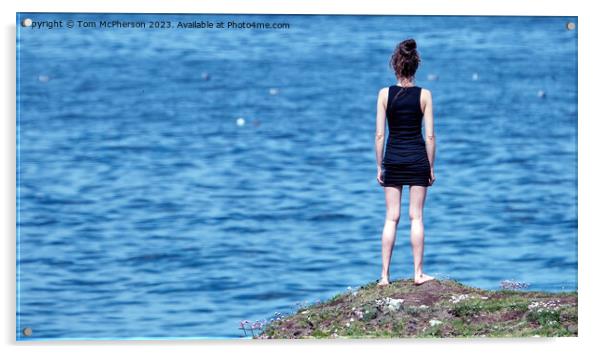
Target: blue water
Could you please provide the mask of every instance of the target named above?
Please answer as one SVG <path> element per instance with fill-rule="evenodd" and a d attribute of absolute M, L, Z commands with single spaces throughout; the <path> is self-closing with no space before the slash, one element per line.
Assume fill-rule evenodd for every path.
<path fill-rule="evenodd" d="M 423 60 L 415 83 L 433 91 L 437 145 L 434 185 L 428 190 L 424 214 L 426 242 L 425 272 L 487 289 L 497 289 L 507 279 L 529 283 L 529 289 L 560 291 L 577 289 L 577 30 L 568 31 L 564 24 L 575 17 L 491 17 L 239 15 L 179 15 L 21 14 L 17 18 L 77 20 L 265 21 L 290 23 L 289 29 L 32 29 L 18 26 L 18 113 L 17 140 L 18 276 L 17 339 L 83 338 L 157 338 L 240 337 L 239 320 L 260 320 L 291 309 L 298 302 L 322 299 L 377 279 L 380 274 L 380 239 L 385 213 L 384 192 L 375 180 L 374 132 L 377 91 L 396 82 L 387 62 L 397 41 L 414 36 Z M 407 216 L 408 188 L 402 194 L 402 213 L 390 276 L 394 279 L 410 277 L 413 269 Z M 26 338 L 19 331 L 30 326 L 34 335 Z"/>

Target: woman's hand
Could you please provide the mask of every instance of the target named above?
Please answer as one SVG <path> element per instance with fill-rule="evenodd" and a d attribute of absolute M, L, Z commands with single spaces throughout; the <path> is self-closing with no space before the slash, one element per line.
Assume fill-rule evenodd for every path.
<path fill-rule="evenodd" d="M 429 185 L 432 185 L 434 183 L 435 179 L 434 169 L 432 167 L 430 170 L 430 174 Z"/>
<path fill-rule="evenodd" d="M 384 184 L 382 177 L 382 168 L 381 166 L 377 166 L 377 174 L 376 178 L 378 182 L 381 186 Z"/>

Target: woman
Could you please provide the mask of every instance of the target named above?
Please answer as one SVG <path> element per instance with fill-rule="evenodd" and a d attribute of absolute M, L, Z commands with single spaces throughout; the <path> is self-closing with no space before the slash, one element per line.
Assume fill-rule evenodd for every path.
<path fill-rule="evenodd" d="M 403 184 L 409 186 L 409 216 L 411 224 L 410 236 L 414 260 L 414 284 L 419 285 L 435 278 L 423 273 L 424 226 L 422 217 L 427 188 L 435 182 L 434 170 L 435 144 L 433 108 L 431 91 L 414 85 L 414 75 L 420 63 L 420 58 L 416 48 L 416 42 L 412 39 L 407 39 L 398 44 L 389 62 L 397 77 L 397 84 L 380 90 L 378 95 L 377 106 L 375 144 L 377 165 L 377 179 L 380 185 L 384 187 L 386 206 L 386 217 L 382 235 L 382 271 L 379 286 L 389 285 L 389 266 L 395 241 L 400 212 L 400 203 Z M 385 124 L 385 119 L 388 124 L 389 132 L 384 159 L 383 155 Z M 421 131 L 422 121 L 424 120 L 426 143 Z"/>

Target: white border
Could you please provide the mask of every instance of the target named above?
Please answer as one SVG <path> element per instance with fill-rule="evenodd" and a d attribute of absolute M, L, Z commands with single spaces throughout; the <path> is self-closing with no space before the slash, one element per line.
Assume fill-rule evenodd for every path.
<path fill-rule="evenodd" d="M 209 350 L 213 352 L 236 349 L 252 352 L 304 352 L 313 347 L 328 346 L 328 350 L 365 352 L 373 347 L 378 347 L 382 350 L 458 353 L 496 353 L 512 351 L 517 346 L 530 351 L 538 349 L 551 353 L 570 353 L 582 350 L 582 345 L 595 345 L 601 306 L 594 301 L 600 296 L 596 269 L 600 270 L 600 258 L 595 252 L 600 249 L 600 229 L 594 219 L 601 211 L 599 186 L 602 182 L 599 171 L 601 144 L 598 134 L 602 117 L 599 104 L 600 84 L 600 54 L 597 34 L 602 33 L 600 15 L 594 9 L 596 2 L 580 0 L 567 1 L 507 0 L 414 0 L 410 1 L 378 0 L 365 1 L 323 0 L 288 1 L 214 0 L 137 1 L 133 0 L 72 2 L 63 0 L 47 1 L 25 1 L 17 3 L 2 2 L 2 22 L 2 105 L 3 109 L 2 132 L 2 174 L 1 193 L 3 201 L 1 213 L 3 250 L 1 279 L 2 293 L 0 330 L 4 353 L 37 353 L 40 349 L 52 353 L 105 353 L 108 349 L 122 351 L 166 352 L 175 349 L 180 353 L 196 353 Z M 15 12 L 121 12 L 144 13 L 225 13 L 356 14 L 453 15 L 515 15 L 578 16 L 579 75 L 578 132 L 579 245 L 579 337 L 555 339 L 515 339 L 387 340 L 268 341 L 264 342 L 207 340 L 150 341 L 28 342 L 15 342 L 15 153 Z"/>

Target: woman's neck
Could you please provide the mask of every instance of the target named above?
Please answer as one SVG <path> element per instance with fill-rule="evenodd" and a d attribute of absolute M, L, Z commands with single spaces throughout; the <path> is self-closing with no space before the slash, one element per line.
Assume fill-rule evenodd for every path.
<path fill-rule="evenodd" d="M 414 86 L 413 81 L 413 80 L 405 78 L 401 79 L 403 80 L 398 80 L 397 85 L 400 86 L 405 87 L 409 87 Z"/>

